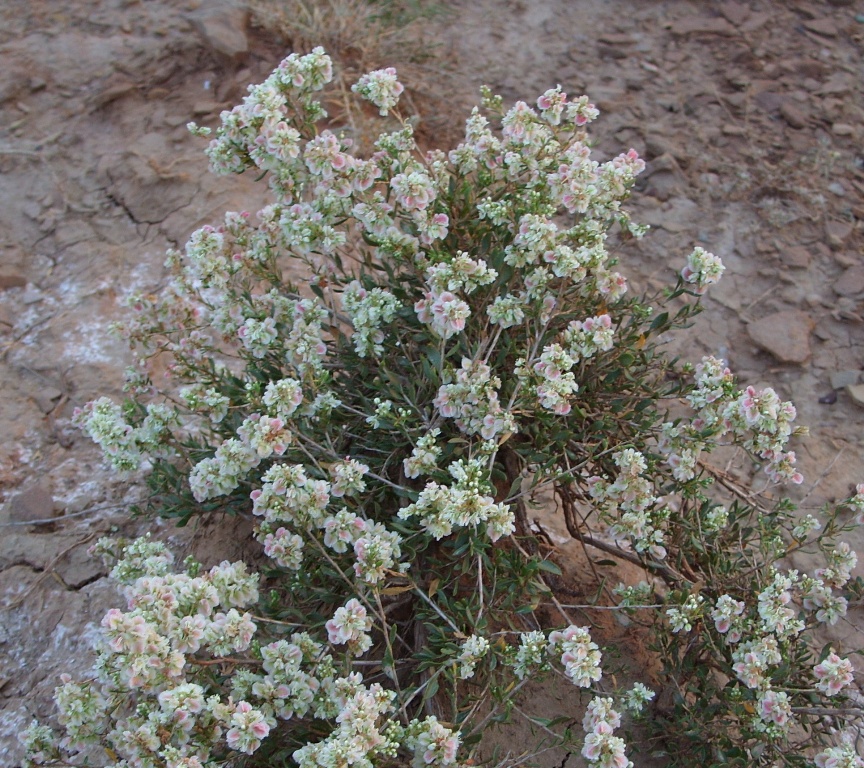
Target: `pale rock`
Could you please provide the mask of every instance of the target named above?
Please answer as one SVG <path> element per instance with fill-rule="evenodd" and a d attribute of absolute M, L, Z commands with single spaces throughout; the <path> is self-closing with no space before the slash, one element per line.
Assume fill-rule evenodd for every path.
<path fill-rule="evenodd" d="M 61 390 L 53 386 L 43 386 L 36 391 L 32 396 L 41 411 L 46 414 L 51 413 L 57 405 L 57 401 L 62 397 L 63 393 Z"/>
<path fill-rule="evenodd" d="M 39 520 L 50 519 L 54 517 L 54 502 L 50 492 L 40 485 L 34 486 L 14 496 L 9 503 L 9 522 L 26 523 Z"/>
<path fill-rule="evenodd" d="M 844 272 L 833 285 L 833 289 L 839 296 L 855 296 L 864 292 L 864 265 L 858 265 L 847 268 Z"/>
<path fill-rule="evenodd" d="M 731 23 L 737 27 L 742 25 L 751 15 L 751 11 L 749 7 L 743 3 L 733 0 L 729 0 L 721 5 L 719 9 L 721 14 Z"/>
<path fill-rule="evenodd" d="M 697 16 L 688 16 L 677 20 L 672 23 L 671 28 L 672 33 L 676 35 L 705 34 L 714 34 L 726 36 L 731 36 L 736 34 L 736 28 L 722 17 Z"/>
<path fill-rule="evenodd" d="M 838 248 L 843 246 L 843 245 L 853 232 L 854 226 L 852 222 L 846 221 L 830 220 L 825 223 L 825 231 L 828 242 L 832 247 Z"/>
<path fill-rule="evenodd" d="M 824 18 L 807 21 L 803 23 L 804 28 L 813 33 L 826 37 L 836 37 L 838 33 L 837 27 L 832 18 Z"/>
<path fill-rule="evenodd" d="M 859 406 L 864 407 L 864 384 L 853 385 L 847 386 L 847 391 L 852 400 Z"/>
<path fill-rule="evenodd" d="M 860 379 L 861 371 L 855 370 L 847 370 L 843 371 L 835 371 L 830 374 L 830 381 L 832 389 L 842 389 L 849 386 L 853 386 L 859 383 Z"/>
<path fill-rule="evenodd" d="M 839 136 L 852 136 L 855 132 L 854 126 L 844 123 L 836 122 L 832 124 L 832 133 Z"/>
<path fill-rule="evenodd" d="M 222 104 L 215 101 L 199 101 L 194 104 L 192 108 L 192 112 L 194 116 L 198 117 L 215 113 L 222 109 Z"/>
<path fill-rule="evenodd" d="M 792 268 L 805 269 L 809 267 L 811 260 L 811 254 L 805 247 L 801 246 L 786 248 L 781 248 L 779 251 L 780 258 L 784 265 Z"/>
<path fill-rule="evenodd" d="M 806 128 L 809 117 L 804 110 L 794 105 L 788 101 L 781 102 L 779 110 L 781 115 L 784 119 L 792 128 L 799 129 Z"/>
<path fill-rule="evenodd" d="M 189 19 L 205 44 L 210 48 L 232 59 L 243 59 L 249 53 L 249 44 L 246 32 L 248 13 L 244 8 L 236 7 L 232 4 L 223 2 L 209 5 L 194 13 Z"/>
<path fill-rule="evenodd" d="M 810 316 L 798 310 L 789 310 L 774 313 L 764 318 L 750 323 L 747 328 L 749 335 L 756 345 L 782 362 L 795 363 L 805 363 L 811 355 L 809 339 L 814 323 Z"/>
<path fill-rule="evenodd" d="M 746 21 L 741 24 L 742 31 L 747 32 L 754 32 L 758 30 L 762 27 L 776 18 L 776 14 L 769 12 L 758 12 L 752 14 Z"/>

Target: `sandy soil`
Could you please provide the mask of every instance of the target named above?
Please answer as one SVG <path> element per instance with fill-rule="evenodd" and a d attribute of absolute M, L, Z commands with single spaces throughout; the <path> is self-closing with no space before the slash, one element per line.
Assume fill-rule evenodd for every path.
<path fill-rule="evenodd" d="M 84 557 L 85 545 L 102 532 L 128 526 L 126 508 L 142 491 L 105 471 L 93 446 L 70 426 L 71 409 L 97 396 L 118 393 L 128 356 L 105 328 L 123 313 L 122 300 L 131 290 L 159 291 L 164 251 L 229 208 L 255 208 L 263 193 L 244 180 L 209 177 L 200 144 L 183 127 L 192 118 L 208 126 L 288 51 L 279 38 L 252 25 L 241 3 L 171 0 L 5 0 L 0 9 L 0 419 L 5 439 L 0 446 L 0 600 L 8 605 L 0 622 L 0 764 L 16 764 L 15 732 L 34 716 L 46 717 L 59 670 L 89 664 L 88 648 L 102 613 L 115 599 L 100 567 Z M 444 69 L 454 121 L 485 82 L 508 100 L 530 100 L 559 82 L 569 94 L 588 93 L 603 113 L 594 130 L 600 153 L 608 157 L 632 146 L 650 162 L 633 202 L 634 218 L 654 226 L 647 239 L 621 253 L 622 267 L 637 288 L 667 284 L 695 243 L 722 256 L 728 271 L 690 335 L 673 343 L 678 352 L 694 360 L 707 353 L 724 356 L 744 383 L 771 385 L 795 403 L 812 436 L 796 446 L 806 482 L 799 493 L 808 509 L 844 496 L 864 478 L 862 369 L 864 365 L 864 154 L 864 55 L 864 1 L 708 0 L 444 0 L 426 38 L 434 65 Z M 860 646 L 864 618 L 858 606 L 831 637 Z M 210 529 L 205 557 L 231 556 L 231 530 L 214 542 Z M 556 696 L 540 696 L 548 713 L 566 707 Z M 441 114 L 426 116 L 427 136 L 440 130 Z M 562 765 L 567 756 L 549 753 L 547 765 Z M 750 467 L 735 469 L 749 482 Z"/>

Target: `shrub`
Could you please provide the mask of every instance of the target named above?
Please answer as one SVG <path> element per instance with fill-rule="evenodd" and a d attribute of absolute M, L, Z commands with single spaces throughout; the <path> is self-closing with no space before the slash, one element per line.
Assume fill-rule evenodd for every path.
<path fill-rule="evenodd" d="M 237 763 L 332 767 L 382 765 L 448 766 L 478 756 L 490 725 L 524 714 L 513 704 L 526 681 L 558 672 L 586 691 L 584 712 L 532 723 L 597 766 L 630 766 L 616 728 L 641 712 L 664 733 L 670 764 L 805 765 L 818 749 L 818 766 L 862 766 L 851 743 L 832 740 L 832 731 L 859 710 L 845 698 L 852 665 L 829 647 L 817 651 L 813 632 L 845 615 L 855 556 L 838 538 L 864 517 L 864 486 L 821 521 L 799 517 L 788 499 L 773 504 L 731 483 L 707 461 L 712 449 L 732 445 L 763 465 L 770 483 L 801 481 L 789 443 L 796 410 L 769 389 L 740 388 L 722 360 L 680 365 L 662 352 L 659 335 L 688 324 L 704 291 L 724 271 L 719 259 L 696 247 L 672 287 L 653 297 L 633 298 L 607 247 L 613 232 L 622 240 L 644 234 L 621 207 L 644 164 L 632 150 L 602 164 L 591 159 L 586 127 L 598 114 L 585 97 L 570 102 L 559 87 L 507 111 L 489 91 L 467 121 L 465 141 L 451 152 L 421 151 L 398 111 L 399 81 L 389 68 L 365 75 L 353 89 L 399 126 L 379 137 L 371 157 L 354 156 L 347 139 L 321 126 L 327 115 L 313 96 L 331 79 L 330 59 L 320 50 L 290 56 L 223 119 L 207 150 L 214 172 L 266 175 L 275 201 L 256 214 L 228 213 L 221 227 L 204 227 L 166 261 L 173 278 L 161 296 L 133 296 L 134 317 L 122 329 L 140 356 L 124 407 L 98 399 L 75 416 L 119 471 L 146 468 L 159 513 L 185 523 L 193 514 L 253 514 L 266 558 L 260 578 L 241 563 L 173 570 L 170 554 L 157 542 L 99 543 L 126 593 L 127 611 L 109 611 L 95 678 L 84 684 L 65 680 L 56 693 L 64 740 L 35 723 L 26 734 L 31 764 L 55 764 L 88 743 L 103 744 L 117 766 L 191 766 Z M 550 586 L 561 570 L 532 529 L 526 499 L 541 489 L 554 490 L 568 529 L 587 546 L 642 567 L 647 578 L 615 589 L 619 603 L 595 607 L 648 615 L 670 700 L 661 704 L 644 684 L 620 691 L 602 674 L 602 651 L 588 626 L 577 626 Z M 781 567 L 781 558 L 803 547 L 825 551 L 826 567 L 808 576 Z M 146 371 L 156 361 L 170 372 L 168 382 L 156 388 Z M 500 760 L 515 766 L 540 747 Z M 570 733 L 581 714 L 584 738 Z"/>

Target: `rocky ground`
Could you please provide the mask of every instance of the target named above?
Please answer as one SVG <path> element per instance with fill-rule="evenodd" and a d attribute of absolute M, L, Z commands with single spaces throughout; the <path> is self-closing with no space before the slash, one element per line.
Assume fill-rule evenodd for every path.
<path fill-rule="evenodd" d="M 283 41 L 252 24 L 243 3 L 173 0 L 6 0 L 0 7 L 0 419 L 6 440 L 0 445 L 0 600 L 6 607 L 0 620 L 0 764 L 16 764 L 16 732 L 34 716 L 48 716 L 50 694 L 62 669 L 85 666 L 101 613 L 117 601 L 101 567 L 84 556 L 88 544 L 105 531 L 129 528 L 127 506 L 143 494 L 139 486 L 106 472 L 94 447 L 70 426 L 71 409 L 97 396 L 118 392 L 127 358 L 124 347 L 105 331 L 131 290 L 159 291 L 164 251 L 229 208 L 254 208 L 262 193 L 245 180 L 209 177 L 199 141 L 184 130 L 189 119 L 209 126 L 287 53 Z M 706 301 L 707 311 L 676 349 L 693 360 L 706 353 L 724 356 L 743 382 L 771 386 L 795 402 L 812 437 L 797 444 L 806 507 L 847 496 L 854 482 L 864 481 L 864 257 L 864 119 L 864 1 L 755 0 L 718 2 L 671 0 L 442 0 L 423 40 L 431 57 L 426 76 L 438 65 L 445 74 L 455 120 L 485 82 L 508 100 L 530 100 L 559 82 L 569 94 L 588 93 L 603 113 L 594 130 L 599 152 L 608 157 L 632 146 L 650 162 L 633 202 L 634 218 L 652 225 L 652 234 L 621 253 L 623 269 L 638 288 L 667 284 L 695 243 L 722 256 L 728 273 Z M 210 528 L 202 557 L 232 557 L 230 524 Z M 833 637 L 860 646 L 864 617 L 859 606 Z M 442 125 L 440 113 L 425 119 L 429 137 Z"/>

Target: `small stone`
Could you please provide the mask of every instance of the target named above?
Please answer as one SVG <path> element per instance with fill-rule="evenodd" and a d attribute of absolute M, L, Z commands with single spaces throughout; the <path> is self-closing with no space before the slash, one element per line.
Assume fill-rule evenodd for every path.
<path fill-rule="evenodd" d="M 828 190 L 838 197 L 844 197 L 847 193 L 845 187 L 839 182 L 833 182 L 828 185 Z"/>
<path fill-rule="evenodd" d="M 781 108 L 786 100 L 783 94 L 769 91 L 761 91 L 755 94 L 754 101 L 758 106 L 767 112 L 773 112 Z"/>
<path fill-rule="evenodd" d="M 768 12 L 759 12 L 751 15 L 741 26 L 742 31 L 747 32 L 754 32 L 758 30 L 766 24 L 776 19 L 776 14 Z"/>
<path fill-rule="evenodd" d="M 9 503 L 9 522 L 25 523 L 40 520 L 46 520 L 54 517 L 54 502 L 50 493 L 43 486 L 37 485 L 13 497 Z"/>
<path fill-rule="evenodd" d="M 34 286 L 28 285 L 21 297 L 22 303 L 27 306 L 41 302 L 44 298 L 43 294 Z"/>
<path fill-rule="evenodd" d="M 86 547 L 78 547 L 65 555 L 55 567 L 55 570 L 65 584 L 69 589 L 76 590 L 104 575 L 106 571 L 101 559 L 92 557 L 88 554 Z"/>
<path fill-rule="evenodd" d="M 838 33 L 837 27 L 832 18 L 823 18 L 803 22 L 804 28 L 816 34 L 826 37 L 836 37 Z"/>
<path fill-rule="evenodd" d="M 852 76 L 845 72 L 841 71 L 835 71 L 819 89 L 819 94 L 827 96 L 843 96 L 856 88 L 857 83 Z"/>
<path fill-rule="evenodd" d="M 107 79 L 98 93 L 91 97 L 90 102 L 93 106 L 97 108 L 105 106 L 136 89 L 136 84 L 130 79 L 118 73 L 116 73 Z"/>
<path fill-rule="evenodd" d="M 57 401 L 62 397 L 63 393 L 60 389 L 52 386 L 44 386 L 37 392 L 33 394 L 33 398 L 42 412 L 46 414 L 51 413 L 57 405 Z"/>
<path fill-rule="evenodd" d="M 690 16 L 679 19 L 672 23 L 671 28 L 672 33 L 676 35 L 705 34 L 714 34 L 728 36 L 736 35 L 736 28 L 725 19 L 720 17 L 696 16 Z"/>
<path fill-rule="evenodd" d="M 845 242 L 850 236 L 854 228 L 852 222 L 833 220 L 828 220 L 825 225 L 825 230 L 827 239 L 830 245 L 837 248 L 842 247 Z"/>
<path fill-rule="evenodd" d="M 750 8 L 743 3 L 737 2 L 734 0 L 729 0 L 720 6 L 720 13 L 731 23 L 737 27 L 744 23 L 749 17 L 751 13 Z"/>
<path fill-rule="evenodd" d="M 214 101 L 200 101 L 193 104 L 192 111 L 193 115 L 197 117 L 212 114 L 222 109 L 220 104 Z"/>
<path fill-rule="evenodd" d="M 732 136 L 740 136 L 745 135 L 747 131 L 746 127 L 740 125 L 730 124 L 725 124 L 721 127 L 721 131 L 723 135 Z"/>
<path fill-rule="evenodd" d="M 27 282 L 26 278 L 21 274 L 17 272 L 8 271 L 0 272 L 0 290 L 6 290 L 14 288 L 20 288 L 25 286 Z"/>
<path fill-rule="evenodd" d="M 757 346 L 771 354 L 781 362 L 796 363 L 805 363 L 810 357 L 809 337 L 814 325 L 810 316 L 798 310 L 788 310 L 774 313 L 764 318 L 750 323 L 747 329 L 750 336 Z"/>
<path fill-rule="evenodd" d="M 848 267 L 833 285 L 833 289 L 839 296 L 855 296 L 864 292 L 864 265 Z"/>
<path fill-rule="evenodd" d="M 780 249 L 780 258 L 785 266 L 793 268 L 805 269 L 809 267 L 811 260 L 811 254 L 807 249 L 801 246 L 796 246 L 786 249 Z"/>
<path fill-rule="evenodd" d="M 247 13 L 244 9 L 233 7 L 228 3 L 208 6 L 195 14 L 190 20 L 206 45 L 216 51 L 232 59 L 242 59 L 249 53 L 249 42 L 245 31 L 248 19 Z"/>
<path fill-rule="evenodd" d="M 845 371 L 836 371 L 831 373 L 830 378 L 831 387 L 835 390 L 858 384 L 860 380 L 861 371 L 855 370 L 849 370 Z"/>
<path fill-rule="evenodd" d="M 854 126 L 844 123 L 837 122 L 832 124 L 832 133 L 838 136 L 849 136 L 854 135 L 855 131 Z"/>
<path fill-rule="evenodd" d="M 864 384 L 858 384 L 856 385 L 847 386 L 847 392 L 853 401 L 860 406 L 864 407 Z"/>
<path fill-rule="evenodd" d="M 637 42 L 633 36 L 625 34 L 606 33 L 608 34 L 602 34 L 598 37 L 598 41 L 610 45 L 629 45 Z"/>
<path fill-rule="evenodd" d="M 780 105 L 779 112 L 784 119 L 792 128 L 801 129 L 807 126 L 808 121 L 808 117 L 803 110 L 792 104 L 788 101 L 783 101 Z"/>

